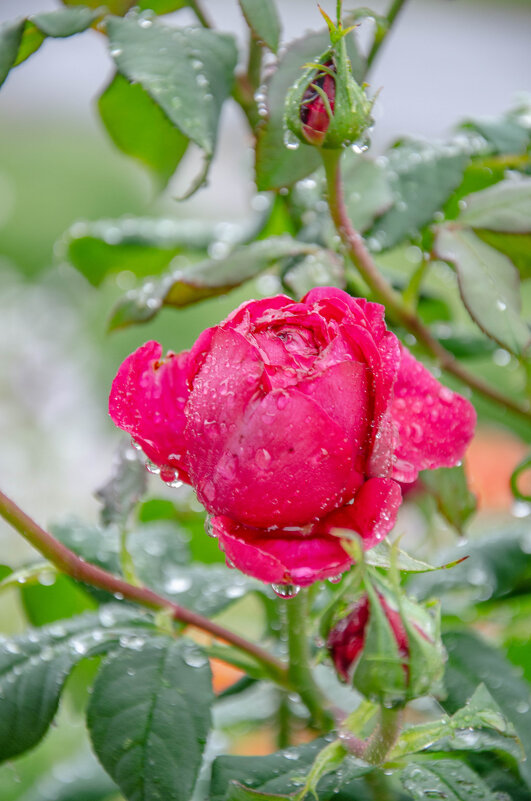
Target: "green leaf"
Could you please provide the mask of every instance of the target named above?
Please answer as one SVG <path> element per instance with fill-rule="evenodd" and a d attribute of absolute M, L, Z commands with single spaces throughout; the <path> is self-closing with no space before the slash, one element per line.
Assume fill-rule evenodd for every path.
<path fill-rule="evenodd" d="M 450 195 L 461 183 L 465 169 L 477 147 L 473 140 L 462 137 L 445 143 L 435 144 L 413 140 L 405 140 L 389 150 L 386 155 L 386 170 L 394 197 L 394 205 L 379 218 L 368 233 L 368 245 L 374 252 L 393 247 L 406 239 L 416 235 L 421 228 L 432 220 L 436 212 L 440 210 Z"/>
<path fill-rule="evenodd" d="M 58 574 L 51 584 L 31 583 L 25 583 L 19 587 L 20 596 L 28 621 L 34 626 L 42 626 L 66 618 L 70 618 L 97 607 L 96 603 L 85 590 L 66 575 Z"/>
<path fill-rule="evenodd" d="M 101 501 L 102 507 L 100 514 L 100 519 L 103 526 L 107 526 L 116 523 L 123 526 L 133 509 L 147 490 L 147 472 L 143 461 L 135 449 L 128 444 L 120 448 L 115 458 L 112 475 L 106 484 L 98 489 L 95 494 L 97 499 Z"/>
<path fill-rule="evenodd" d="M 213 764 L 209 801 L 225 801 L 229 798 L 235 784 L 268 796 L 285 798 L 301 791 L 307 777 L 320 754 L 328 744 L 323 737 L 310 743 L 286 749 L 267 756 L 242 757 L 238 756 L 221 756 L 216 758 Z M 360 762 L 349 755 L 341 763 L 338 771 L 332 772 L 322 778 L 317 785 L 317 794 L 320 801 L 327 801 L 331 799 L 354 798 L 365 801 L 366 797 L 360 777 L 371 771 L 372 767 Z M 260 795 L 250 796 L 258 801 Z M 315 798 L 311 793 L 306 798 Z"/>
<path fill-rule="evenodd" d="M 296 297 L 301 297 L 313 288 L 321 286 L 332 286 L 344 289 L 346 284 L 344 269 L 344 261 L 331 251 L 322 249 L 318 254 L 307 256 L 301 259 L 297 258 L 288 266 L 282 278 L 283 282 Z"/>
<path fill-rule="evenodd" d="M 140 0 L 134 3 L 140 10 L 152 10 L 157 14 L 163 14 L 170 13 L 190 5 L 189 0 Z"/>
<path fill-rule="evenodd" d="M 458 532 L 462 533 L 464 526 L 476 509 L 476 499 L 473 493 L 469 490 L 466 476 L 463 466 L 459 466 L 452 468 L 443 468 L 422 471 L 420 476 L 423 484 L 435 499 L 440 513 Z"/>
<path fill-rule="evenodd" d="M 531 556 L 529 552 L 526 524 L 521 522 L 517 527 L 499 531 L 495 536 L 485 537 L 477 541 L 472 540 L 461 547 L 446 551 L 443 556 L 449 559 L 468 556 L 467 560 L 457 565 L 451 570 L 415 577 L 409 585 L 418 598 L 449 596 L 444 600 L 452 604 L 452 609 L 476 601 L 483 601 L 500 598 L 513 593 L 519 593 L 525 590 L 529 591 L 531 572 Z"/>
<path fill-rule="evenodd" d="M 394 565 L 399 571 L 409 573 L 424 573 L 442 570 L 454 567 L 462 559 L 458 559 L 446 564 L 435 566 L 415 558 L 392 543 L 387 538 L 364 554 L 363 558 L 366 564 L 387 569 Z M 341 536 L 338 529 L 336 536 Z"/>
<path fill-rule="evenodd" d="M 118 785 L 129 801 L 189 801 L 194 787 L 211 723 L 210 710 L 213 698 L 209 662 L 202 650 L 190 640 L 152 637 L 139 648 L 122 649 L 111 654 L 103 664 L 95 682 L 87 714 L 88 727 L 95 752 L 104 767 Z"/>
<path fill-rule="evenodd" d="M 39 742 L 48 728 L 56 712 L 65 681 L 72 668 L 83 658 L 103 653 L 122 639 L 126 638 L 140 640 L 144 627 L 149 624 L 149 619 L 125 608 L 108 607 L 97 614 L 87 614 L 27 632 L 17 637 L 0 640 L 0 760 L 9 759 L 31 748 Z"/>
<path fill-rule="evenodd" d="M 461 297 L 472 318 L 483 331 L 503 347 L 517 355 L 523 354 L 531 340 L 529 328 L 520 316 L 520 300 L 518 272 L 510 260 L 504 255 L 485 244 L 473 232 L 449 227 L 441 227 L 437 232 L 435 243 L 435 251 L 439 257 L 454 264 L 457 272 Z"/>
<path fill-rule="evenodd" d="M 474 771 L 461 761 L 448 759 L 411 763 L 401 771 L 400 778 L 404 787 L 416 801 L 426 801 L 426 799 L 445 799 L 445 801 L 500 801 L 497 797 Z"/>
<path fill-rule="evenodd" d="M 469 121 L 463 124 L 463 129 L 477 132 L 485 139 L 492 151 L 501 154 L 514 154 L 525 153 L 529 145 L 531 137 L 529 127 L 522 124 L 517 112 L 511 112 L 499 118 Z"/>
<path fill-rule="evenodd" d="M 98 106 L 102 120 L 115 145 L 126 154 L 137 159 L 154 172 L 161 184 L 165 185 L 174 172 L 186 151 L 189 140 L 179 129 L 174 126 L 161 108 L 140 84 L 132 84 L 120 74 L 116 74 L 99 99 Z"/>
<path fill-rule="evenodd" d="M 76 222 L 63 236 L 59 244 L 62 257 L 74 265 L 93 285 L 98 286 L 107 274 L 127 270 L 141 277 L 158 274 L 168 266 L 174 256 L 185 250 L 205 250 L 216 237 L 214 226 L 201 221 L 164 218 L 149 218 L 125 217 L 117 220 L 100 220 L 93 222 Z"/>
<path fill-rule="evenodd" d="M 110 14 L 124 14 L 129 11 L 132 5 L 132 0 L 106 0 L 104 5 Z M 62 0 L 63 4 L 70 7 L 85 6 L 94 9 L 98 8 L 102 6 L 101 0 Z"/>
<path fill-rule="evenodd" d="M 431 748 L 438 751 L 451 750 L 497 750 L 505 752 L 518 761 L 523 757 L 522 750 L 518 743 L 512 726 L 504 717 L 499 707 L 483 684 L 481 683 L 463 708 L 459 709 L 453 716 L 444 715 L 436 720 L 405 728 L 401 733 L 388 758 L 393 760 Z"/>
<path fill-rule="evenodd" d="M 264 793 L 248 788 L 235 781 L 232 781 L 225 797 L 225 801 L 293 801 L 294 797 L 293 795 L 283 795 Z"/>
<path fill-rule="evenodd" d="M 448 695 L 447 699 L 442 702 L 445 709 L 451 712 L 462 706 L 467 696 L 471 695 L 479 683 L 484 683 L 506 718 L 512 723 L 521 742 L 528 759 L 519 766 L 522 775 L 531 787 L 531 766 L 528 761 L 531 750 L 531 695 L 529 685 L 519 677 L 514 668 L 499 651 L 471 632 L 448 632 L 443 638 L 448 654 L 448 661 L 445 679 Z"/>
<path fill-rule="evenodd" d="M 318 149 L 302 144 L 295 149 L 288 149 L 285 145 L 284 112 L 285 98 L 290 87 L 299 78 L 303 65 L 316 59 L 329 45 L 330 38 L 328 30 L 322 30 L 290 43 L 279 61 L 276 69 L 268 83 L 265 100 L 266 116 L 257 131 L 256 156 L 255 167 L 257 189 L 261 191 L 289 186 L 313 172 L 320 166 L 321 161 Z M 350 34 L 346 39 L 349 58 L 351 59 L 354 77 L 358 80 L 362 79 L 365 68 L 363 60 L 357 51 L 354 37 Z"/>
<path fill-rule="evenodd" d="M 25 19 L 12 20 L 0 24 L 0 86 L 2 85 L 12 67 L 15 63 L 21 42 L 25 25 Z"/>
<path fill-rule="evenodd" d="M 495 249 L 500 251 L 508 257 L 519 271 L 522 281 L 531 277 L 531 234 L 508 234 L 480 229 L 476 229 L 475 232 L 480 239 Z"/>
<path fill-rule="evenodd" d="M 186 532 L 173 521 L 155 521 L 141 526 L 128 534 L 127 545 L 137 576 L 144 584 L 167 598 L 208 616 L 218 613 L 251 591 L 264 591 L 264 585 L 253 579 L 219 564 L 189 563 Z M 120 576 L 120 533 L 114 528 L 104 529 L 71 520 L 59 526 L 53 526 L 52 531 L 58 539 L 87 561 L 95 564 Z M 102 593 L 97 593 L 96 597 L 100 598 Z"/>
<path fill-rule="evenodd" d="M 282 259 L 303 255 L 318 254 L 321 250 L 316 246 L 299 242 L 288 236 L 283 236 L 257 241 L 247 246 L 236 248 L 226 258 L 210 259 L 180 270 L 176 270 L 155 281 L 149 281 L 137 290 L 130 291 L 117 305 L 112 312 L 109 327 L 112 330 L 153 319 L 162 306 L 182 307 L 198 301 L 224 293 L 250 279 Z"/>
<path fill-rule="evenodd" d="M 255 37 L 259 40 L 263 41 L 272 52 L 276 53 L 278 48 L 281 30 L 281 26 L 280 21 L 274 0 L 238 0 L 245 18 Z"/>
<path fill-rule="evenodd" d="M 130 15 L 126 18 L 110 17 L 106 26 L 112 56 L 120 73 L 131 82 L 140 84 L 162 110 L 173 125 L 188 139 L 194 142 L 205 154 L 205 166 L 201 175 L 192 188 L 192 192 L 203 183 L 215 148 L 219 117 L 223 102 L 230 95 L 237 58 L 237 50 L 232 36 L 214 31 L 200 28 L 179 29 L 166 26 L 141 16 L 135 17 Z"/>
<path fill-rule="evenodd" d="M 463 207 L 458 221 L 473 228 L 479 228 L 508 233 L 531 233 L 531 178 L 519 178 L 500 182 L 491 187 L 468 196 L 462 200 Z"/>
<path fill-rule="evenodd" d="M 54 11 L 35 14 L 29 19 L 33 23 L 41 33 L 48 37 L 59 38 L 69 37 L 85 31 L 101 15 L 88 7 L 79 7 L 81 8 L 61 9 Z M 83 5 L 88 6 L 85 2 Z"/>
<path fill-rule="evenodd" d="M 36 14 L 26 19 L 23 18 L 0 25 L 0 85 L 2 84 L 11 68 L 21 63 L 39 48 L 46 37 L 59 38 L 66 38 L 85 31 L 100 15 L 100 11 L 96 11 L 86 7 L 64 9 Z"/>
<path fill-rule="evenodd" d="M 101 767 L 94 756 L 87 750 L 83 749 L 79 754 L 71 755 L 65 759 L 59 759 L 47 770 L 36 778 L 34 782 L 22 795 L 16 795 L 17 801 L 111 801 L 119 790 L 114 783 Z M 18 769 L 22 772 L 27 768 L 19 765 Z"/>

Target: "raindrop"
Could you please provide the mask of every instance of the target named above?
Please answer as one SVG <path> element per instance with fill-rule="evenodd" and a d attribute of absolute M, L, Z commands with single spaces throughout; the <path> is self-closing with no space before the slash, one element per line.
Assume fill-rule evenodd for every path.
<path fill-rule="evenodd" d="M 206 499 L 211 502 L 214 500 L 216 493 L 214 485 L 211 481 L 206 481 L 203 486 L 202 491 L 203 494 Z"/>
<path fill-rule="evenodd" d="M 165 583 L 165 590 L 170 593 L 177 594 L 185 592 L 191 588 L 192 584 L 192 579 L 187 576 L 176 576 Z"/>
<path fill-rule="evenodd" d="M 516 706 L 516 711 L 521 714 L 525 714 L 529 711 L 530 707 L 528 703 L 524 701 L 520 701 Z"/>
<path fill-rule="evenodd" d="M 212 521 L 212 517 L 208 514 L 207 516 L 204 523 L 205 533 L 206 531 L 207 535 L 213 538 L 217 538 L 217 535 L 214 528 Z"/>
<path fill-rule="evenodd" d="M 226 566 L 230 569 L 235 569 L 236 566 L 235 565 L 233 561 L 228 557 L 227 556 L 225 560 Z"/>
<path fill-rule="evenodd" d="M 519 500 L 515 500 L 512 506 L 511 511 L 512 515 L 517 518 L 523 518 L 528 517 L 531 513 L 531 503 L 525 501 Z"/>
<path fill-rule="evenodd" d="M 300 591 L 301 587 L 293 584 L 272 584 L 272 588 L 276 595 L 281 598 L 286 599 L 290 599 L 296 596 Z"/>
<path fill-rule="evenodd" d="M 268 468 L 270 464 L 271 460 L 271 454 L 265 448 L 261 448 L 257 450 L 255 456 L 255 460 L 259 468 L 264 470 Z"/>
<path fill-rule="evenodd" d="M 301 144 L 297 138 L 290 130 L 286 130 L 284 134 L 284 139 L 283 139 L 285 147 L 291 150 L 297 150 Z"/>
<path fill-rule="evenodd" d="M 342 574 L 337 574 L 339 575 L 332 576 L 328 578 L 328 581 L 332 584 L 336 584 L 340 582 L 342 577 Z"/>
<path fill-rule="evenodd" d="M 507 305 L 504 301 L 500 300 L 497 300 L 496 303 L 498 309 L 502 311 L 506 310 L 507 306 Z"/>

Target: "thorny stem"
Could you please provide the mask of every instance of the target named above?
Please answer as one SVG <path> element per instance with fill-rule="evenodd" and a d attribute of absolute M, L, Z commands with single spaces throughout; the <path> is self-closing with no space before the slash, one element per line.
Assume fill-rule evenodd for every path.
<path fill-rule="evenodd" d="M 189 4 L 202 26 L 206 28 L 212 28 L 211 23 L 205 15 L 200 6 L 198 0 L 190 0 Z"/>
<path fill-rule="evenodd" d="M 405 4 L 406 0 L 393 0 L 386 16 L 386 27 L 379 37 L 375 37 L 373 44 L 367 58 L 367 68 L 370 68 L 378 53 L 383 43 L 390 32 L 396 18 Z"/>
<path fill-rule="evenodd" d="M 298 687 L 291 685 L 286 666 L 259 646 L 231 631 L 191 610 L 171 602 L 148 588 L 135 586 L 100 568 L 83 560 L 42 528 L 9 498 L 0 491 L 0 515 L 38 551 L 60 570 L 75 579 L 90 585 L 124 597 L 152 610 L 167 610 L 175 620 L 207 632 L 217 639 L 224 641 L 247 653 L 265 668 L 272 679 L 285 688 L 298 690 Z"/>
<path fill-rule="evenodd" d="M 374 294 L 375 298 L 384 304 L 391 317 L 412 333 L 425 350 L 435 358 L 442 369 L 456 377 L 465 384 L 501 406 L 514 412 L 529 422 L 531 414 L 525 406 L 513 400 L 465 369 L 433 336 L 414 311 L 394 289 L 380 272 L 362 237 L 353 227 L 345 206 L 340 168 L 341 150 L 323 150 L 322 154 L 327 180 L 328 202 L 332 219 L 348 256 Z"/>
<path fill-rule="evenodd" d="M 308 612 L 308 593 L 307 589 L 302 589 L 298 595 L 285 601 L 288 641 L 289 666 L 288 673 L 291 683 L 299 694 L 303 702 L 311 713 L 313 724 L 322 731 L 331 730 L 333 723 L 333 719 L 330 713 L 324 707 L 324 700 L 320 690 L 315 682 L 310 665 L 310 656 L 306 623 Z"/>
<path fill-rule="evenodd" d="M 389 708 L 381 705 L 379 715 L 379 721 L 376 729 L 367 742 L 363 754 L 363 759 L 371 764 L 380 765 L 384 762 L 387 755 L 395 743 L 401 727 L 402 711 L 401 707 Z"/>

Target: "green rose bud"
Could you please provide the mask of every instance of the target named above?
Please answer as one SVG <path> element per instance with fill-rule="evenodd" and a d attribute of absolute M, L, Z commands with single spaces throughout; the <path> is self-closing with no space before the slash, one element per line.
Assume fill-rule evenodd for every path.
<path fill-rule="evenodd" d="M 305 71 L 287 95 L 285 110 L 285 123 L 288 129 L 305 143 L 324 148 L 335 149 L 347 146 L 360 140 L 371 123 L 371 115 L 372 103 L 353 78 L 351 64 L 347 54 L 345 36 L 351 29 L 343 29 L 339 20 L 337 26 L 322 12 L 330 29 L 331 46 L 314 63 L 307 65 Z"/>
<path fill-rule="evenodd" d="M 414 698 L 431 693 L 436 695 L 441 693 L 441 683 L 444 666 L 444 650 L 440 639 L 438 610 L 428 608 L 412 601 L 403 594 L 392 594 L 388 587 L 374 585 L 366 578 L 366 591 L 331 631 L 328 638 L 328 648 L 338 674 L 369 699 L 388 706 L 402 704 Z"/>

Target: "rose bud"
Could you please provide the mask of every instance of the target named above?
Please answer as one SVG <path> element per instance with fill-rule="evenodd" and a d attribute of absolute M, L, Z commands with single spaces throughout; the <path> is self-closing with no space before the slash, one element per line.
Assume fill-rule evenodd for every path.
<path fill-rule="evenodd" d="M 347 54 L 345 36 L 351 29 L 342 30 L 340 22 L 337 27 L 326 17 L 330 29 L 332 46 L 312 64 L 308 65 L 302 75 L 289 92 L 286 98 L 285 122 L 288 129 L 305 143 L 321 147 L 335 149 L 357 142 L 362 136 L 371 123 L 371 112 L 372 104 L 353 77 L 351 63 Z"/>
<path fill-rule="evenodd" d="M 308 585 L 317 580 L 336 576 L 349 568 L 353 561 L 332 532 L 339 528 L 357 532 L 366 549 L 374 546 L 392 529 L 401 500 L 399 481 L 411 483 L 422 469 L 457 464 L 474 430 L 475 414 L 470 402 L 440 384 L 385 327 L 383 306 L 352 297 L 342 290 L 327 287 L 311 290 L 299 303 L 284 295 L 244 303 L 221 324 L 202 333 L 190 351 L 163 357 L 159 343 L 147 342 L 124 361 L 112 385 L 109 410 L 115 424 L 129 433 L 169 483 L 176 478 L 192 485 L 211 518 L 210 529 L 233 564 L 247 574 L 274 584 Z"/>
<path fill-rule="evenodd" d="M 343 680 L 352 684 L 361 693 L 372 700 L 389 705 L 400 704 L 417 697 L 431 693 L 438 694 L 443 671 L 444 651 L 440 638 L 438 608 L 431 612 L 402 595 L 391 602 L 387 588 L 386 595 L 367 584 L 367 593 L 361 596 L 345 617 L 340 620 L 329 633 L 327 645 L 337 672 Z"/>

